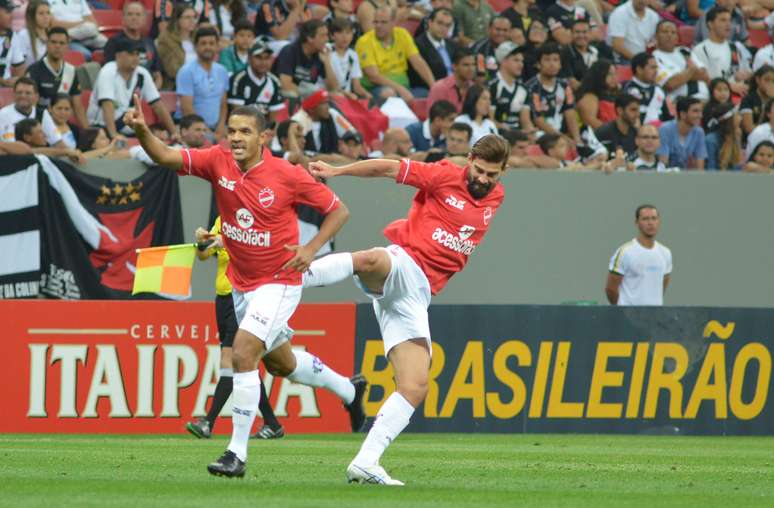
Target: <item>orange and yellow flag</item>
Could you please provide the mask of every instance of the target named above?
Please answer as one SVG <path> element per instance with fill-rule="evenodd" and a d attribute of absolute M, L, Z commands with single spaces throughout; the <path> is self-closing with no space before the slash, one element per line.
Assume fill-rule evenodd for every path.
<path fill-rule="evenodd" d="M 182 244 L 176 245 L 137 249 L 138 254 L 132 294 L 148 292 L 182 296 L 186 297 L 190 295 L 192 269 L 195 257 L 196 244 Z"/>

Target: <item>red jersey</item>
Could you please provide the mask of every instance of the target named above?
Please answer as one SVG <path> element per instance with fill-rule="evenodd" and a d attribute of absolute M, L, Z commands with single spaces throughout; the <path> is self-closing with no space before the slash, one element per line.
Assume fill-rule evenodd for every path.
<path fill-rule="evenodd" d="M 283 246 L 299 244 L 296 204 L 305 204 L 326 215 L 340 205 L 339 199 L 328 187 L 317 181 L 305 170 L 271 154 L 269 150 L 264 148 L 262 160 L 246 172 L 242 172 L 228 150 L 218 146 L 205 149 L 182 149 L 183 165 L 178 174 L 198 176 L 211 182 L 222 223 L 221 230 L 224 244 L 230 257 L 227 275 L 233 286 L 240 291 L 248 291 L 267 283 L 301 285 L 302 275 L 296 271 L 281 271 L 281 267 L 295 255 Z"/>
<path fill-rule="evenodd" d="M 402 159 L 396 179 L 397 183 L 409 185 L 420 189 L 415 196 L 407 218 L 395 221 L 387 226 L 384 231 L 385 236 L 395 244 L 400 245 L 415 261 L 427 277 L 433 294 L 438 294 L 452 276 L 463 269 L 471 255 L 482 240 L 497 210 L 504 198 L 504 188 L 498 183 L 482 200 L 475 200 L 468 191 L 467 170 L 445 161 L 430 164 Z"/>

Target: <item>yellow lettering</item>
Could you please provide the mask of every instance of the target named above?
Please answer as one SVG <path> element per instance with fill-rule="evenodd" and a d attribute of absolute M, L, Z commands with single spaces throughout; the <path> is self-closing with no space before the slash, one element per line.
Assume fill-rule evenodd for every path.
<path fill-rule="evenodd" d="M 734 362 L 729 398 L 732 413 L 740 420 L 748 420 L 756 417 L 762 410 L 766 402 L 771 378 L 772 361 L 771 354 L 763 344 L 757 343 L 749 343 L 740 350 Z M 752 401 L 745 403 L 742 399 L 742 392 L 747 366 L 751 360 L 756 360 L 759 364 L 756 388 Z"/>
<path fill-rule="evenodd" d="M 526 402 L 526 385 L 520 376 L 508 368 L 507 361 L 512 356 L 517 357 L 517 366 L 523 366 L 527 367 L 531 365 L 531 353 L 526 344 L 520 341 L 512 340 L 500 345 L 496 351 L 493 360 L 493 369 L 495 377 L 507 387 L 512 390 L 513 396 L 510 402 L 504 404 L 498 392 L 491 392 L 486 394 L 487 407 L 494 417 L 502 419 L 512 418 L 522 410 Z"/>
<path fill-rule="evenodd" d="M 699 409 L 703 400 L 714 400 L 715 412 L 715 417 L 725 419 L 728 412 L 726 371 L 725 360 L 725 343 L 711 343 L 704 359 L 693 390 L 684 414 L 684 418 L 696 418 Z M 710 377 L 714 382 L 710 385 Z"/>
<path fill-rule="evenodd" d="M 432 342 L 432 359 L 429 373 L 428 386 L 428 392 L 424 404 L 424 417 L 438 417 L 439 393 L 439 387 L 436 380 L 443 370 L 445 362 L 445 353 L 442 347 L 437 342 Z"/>
<path fill-rule="evenodd" d="M 377 360 L 384 355 L 384 350 L 382 340 L 367 340 L 363 356 L 361 371 L 364 376 L 370 382 L 364 398 L 364 405 L 365 411 L 368 416 L 376 416 L 378 410 L 387 398 L 396 388 L 392 366 L 388 363 L 384 369 L 380 370 L 375 369 Z M 380 386 L 383 390 L 382 398 L 377 401 L 370 401 L 369 396 L 371 389 L 375 386 Z"/>
<path fill-rule="evenodd" d="M 447 397 L 441 409 L 440 417 L 452 417 L 459 399 L 471 399 L 473 408 L 473 415 L 476 419 L 485 417 L 485 390 L 483 356 L 483 341 L 468 341 L 448 392 Z M 470 377 L 470 382 L 466 381 Z"/>
<path fill-rule="evenodd" d="M 557 418 L 580 418 L 583 416 L 584 404 L 577 402 L 566 402 L 562 401 L 571 344 L 568 340 L 559 343 L 555 360 L 552 381 L 547 410 L 547 416 Z"/>
<path fill-rule="evenodd" d="M 647 363 L 649 347 L 649 343 L 642 342 L 637 344 L 632 372 L 632 377 L 627 401 L 626 412 L 626 418 L 638 418 L 646 367 Z"/>
<path fill-rule="evenodd" d="M 538 360 L 532 388 L 532 394 L 528 416 L 531 418 L 539 418 L 542 416 L 548 372 L 552 354 L 553 342 L 541 342 L 538 356 Z"/>
<path fill-rule="evenodd" d="M 619 343 L 599 342 L 597 349 L 592 377 L 586 416 L 590 418 L 620 418 L 623 410 L 623 403 L 602 403 L 603 389 L 609 387 L 623 387 L 624 372 L 607 371 L 607 365 L 609 357 L 628 357 L 632 355 L 633 343 Z"/>
<path fill-rule="evenodd" d="M 688 353 L 682 345 L 675 343 L 655 343 L 643 414 L 643 418 L 654 418 L 656 411 L 660 390 L 665 389 L 670 393 L 669 412 L 670 418 L 682 418 L 682 409 L 683 388 L 680 382 L 687 369 L 688 363 Z M 669 372 L 665 372 L 665 359 L 671 359 Z"/>

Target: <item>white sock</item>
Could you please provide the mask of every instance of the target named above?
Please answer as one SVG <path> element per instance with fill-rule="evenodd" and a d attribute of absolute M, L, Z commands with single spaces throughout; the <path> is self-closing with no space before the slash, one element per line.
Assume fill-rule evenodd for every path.
<path fill-rule="evenodd" d="M 227 449 L 235 453 L 240 460 L 246 461 L 247 455 L 247 447 L 250 436 L 250 432 L 256 415 L 260 397 L 260 378 L 258 369 L 250 372 L 234 373 L 233 380 L 232 437 Z"/>
<path fill-rule="evenodd" d="M 364 466 L 374 465 L 378 464 L 381 457 L 386 449 L 408 425 L 415 409 L 399 392 L 393 392 L 379 410 L 375 421 L 353 463 Z"/>
<path fill-rule="evenodd" d="M 334 393 L 346 404 L 350 404 L 354 400 L 355 392 L 354 386 L 349 379 L 337 373 L 328 367 L 318 358 L 305 351 L 295 350 L 294 348 L 293 353 L 296 359 L 297 367 L 287 378 L 294 382 L 315 387 L 322 387 Z"/>
<path fill-rule="evenodd" d="M 351 253 L 340 253 L 330 254 L 312 262 L 309 268 L 303 275 L 303 288 L 331 285 L 353 276 L 353 262 Z"/>

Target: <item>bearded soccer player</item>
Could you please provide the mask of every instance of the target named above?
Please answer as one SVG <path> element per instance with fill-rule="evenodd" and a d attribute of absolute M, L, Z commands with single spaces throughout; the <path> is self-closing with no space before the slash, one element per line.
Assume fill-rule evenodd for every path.
<path fill-rule="evenodd" d="M 230 257 L 227 275 L 234 289 L 232 296 L 239 326 L 232 348 L 233 380 L 232 437 L 225 453 L 207 468 L 212 475 L 232 477 L 244 477 L 248 443 L 260 396 L 258 362 L 262 359 L 269 372 L 302 384 L 329 389 L 341 398 L 349 412 L 354 427 L 360 428 L 365 418 L 361 405 L 366 383 L 362 378 L 354 378 L 354 382 L 334 372 L 310 353 L 291 350 L 287 325 L 301 298 L 302 273 L 307 270 L 319 248 L 331 239 L 347 220 L 348 210 L 328 187 L 318 182 L 302 168 L 275 157 L 265 147 L 264 119 L 255 107 L 243 106 L 233 110 L 228 118 L 227 135 L 230 150 L 216 146 L 206 149 L 170 148 L 151 133 L 139 107 L 132 108 L 124 117 L 125 124 L 133 129 L 144 150 L 157 164 L 176 170 L 179 174 L 198 176 L 211 182 L 220 214 L 223 243 Z M 295 207 L 301 204 L 308 205 L 326 216 L 317 234 L 307 245 L 297 245 L 299 237 Z"/>
<path fill-rule="evenodd" d="M 329 285 L 354 275 L 356 282 L 372 300 L 383 339 L 385 354 L 393 368 L 397 389 L 382 405 L 374 423 L 359 452 L 347 468 L 348 482 L 400 485 L 404 484 L 390 477 L 378 462 L 386 448 L 407 426 L 415 410 L 426 397 L 432 348 L 427 309 L 432 295 L 438 294 L 454 274 L 462 270 L 487 231 L 504 197 L 504 189 L 499 182 L 510 154 L 510 145 L 498 135 L 487 135 L 476 142 L 468 155 L 466 168 L 461 168 L 447 161 L 429 164 L 407 160 L 367 160 L 340 167 L 314 162 L 309 165 L 313 175 L 327 178 L 339 176 L 386 177 L 418 189 L 407 217 L 389 224 L 383 232 L 393 245 L 359 252 L 332 254 L 314 261 L 304 276 L 304 287 Z"/>

